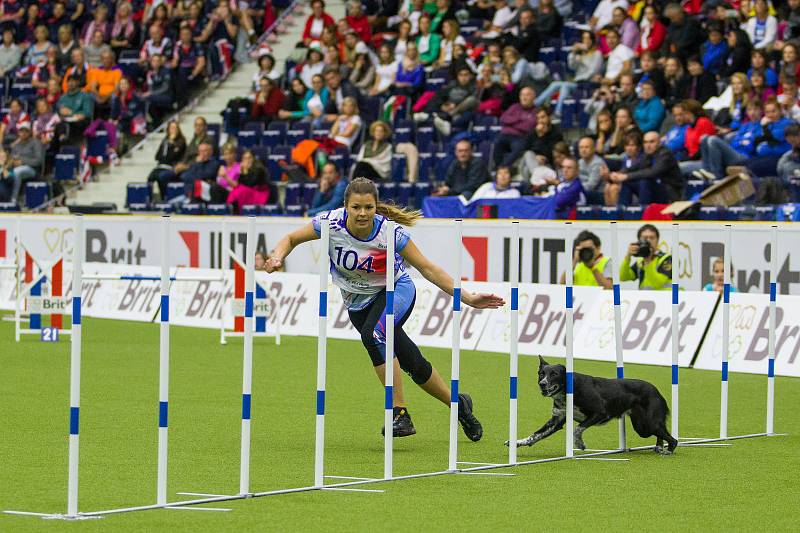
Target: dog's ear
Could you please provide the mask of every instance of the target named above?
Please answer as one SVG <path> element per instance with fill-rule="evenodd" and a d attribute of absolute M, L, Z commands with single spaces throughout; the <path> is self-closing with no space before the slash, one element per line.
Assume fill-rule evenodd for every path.
<path fill-rule="evenodd" d="M 544 367 L 550 365 L 541 357 L 543 356 L 539 355 L 539 367 L 540 369 Z"/>

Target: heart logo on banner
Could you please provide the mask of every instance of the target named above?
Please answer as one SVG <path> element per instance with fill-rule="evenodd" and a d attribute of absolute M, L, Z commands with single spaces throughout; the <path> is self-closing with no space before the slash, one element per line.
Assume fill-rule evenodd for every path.
<path fill-rule="evenodd" d="M 61 231 L 57 228 L 46 228 L 43 235 L 45 243 L 48 249 L 51 254 L 55 252 L 58 247 L 60 243 L 62 238 Z"/>

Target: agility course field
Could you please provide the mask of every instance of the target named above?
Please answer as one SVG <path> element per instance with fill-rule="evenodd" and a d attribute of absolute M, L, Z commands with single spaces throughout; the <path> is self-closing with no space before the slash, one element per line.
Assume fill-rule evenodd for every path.
<path fill-rule="evenodd" d="M 71 523 L 0 514 L 0 531 L 80 530 L 85 531 L 229 531 L 318 529 L 348 531 L 384 528 L 433 530 L 584 530 L 594 524 L 636 530 L 692 530 L 795 529 L 797 517 L 800 428 L 800 381 L 777 377 L 776 430 L 790 436 L 738 440 L 725 447 L 680 447 L 673 457 L 660 457 L 651 451 L 609 456 L 630 461 L 574 460 L 494 470 L 515 477 L 455 474 L 366 485 L 372 492 L 315 491 L 204 505 L 231 512 L 158 510 L 112 515 L 99 520 Z M 158 325 L 84 318 L 83 333 L 80 490 L 82 512 L 155 502 L 158 403 Z M 0 508 L 60 513 L 65 509 L 69 388 L 69 339 L 53 344 L 30 338 L 14 344 L 12 322 L 0 322 L 0 368 L 3 438 L 0 442 Z M 169 500 L 175 501 L 181 491 L 232 494 L 238 487 L 241 410 L 241 339 L 222 347 L 214 330 L 172 327 Z M 251 485 L 253 492 L 313 485 L 316 338 L 288 336 L 278 348 L 270 338 L 254 339 Z M 358 342 L 329 340 L 326 475 L 381 477 L 383 469 L 383 393 Z M 460 434 L 459 461 L 505 462 L 508 412 L 508 356 L 464 351 L 461 362 L 462 389 L 474 395 L 476 413 L 485 425 L 484 440 L 473 444 Z M 440 471 L 447 469 L 448 411 L 405 379 L 410 411 L 419 434 L 395 441 L 395 475 Z M 715 437 L 719 426 L 719 372 L 683 370 L 681 434 L 688 437 Z M 763 376 L 731 374 L 729 434 L 763 432 L 767 380 Z M 520 358 L 520 436 L 538 428 L 550 414 L 551 404 L 534 389 L 536 358 Z M 564 455 L 564 433 L 519 451 L 520 461 Z M 626 376 L 650 380 L 668 397 L 670 368 L 626 365 Z M 592 448 L 614 448 L 617 443 L 617 424 L 587 430 L 585 441 Z M 614 364 L 576 361 L 575 371 L 612 377 Z M 428 348 L 423 350 L 443 375 L 449 375 L 450 351 Z M 651 445 L 628 430 L 629 446 Z"/>

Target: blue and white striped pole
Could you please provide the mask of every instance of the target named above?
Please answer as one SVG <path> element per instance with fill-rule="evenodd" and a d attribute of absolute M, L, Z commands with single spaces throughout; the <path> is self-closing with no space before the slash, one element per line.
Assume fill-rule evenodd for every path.
<path fill-rule="evenodd" d="M 70 369 L 70 406 L 68 480 L 68 492 L 67 517 L 76 517 L 78 513 L 79 438 L 80 389 L 81 367 L 81 325 L 82 265 L 84 253 L 84 227 L 82 215 L 75 215 L 73 222 L 73 256 L 72 267 L 73 271 L 72 290 L 71 356 Z"/>
<path fill-rule="evenodd" d="M 613 302 L 614 318 L 614 330 L 616 365 L 616 375 L 617 379 L 624 379 L 624 361 L 622 337 L 621 302 L 621 291 L 619 275 L 620 265 L 619 259 L 620 255 L 618 245 L 618 225 L 616 221 L 611 221 L 611 250 Z M 626 436 L 625 415 L 623 414 L 619 419 L 619 450 L 626 450 Z"/>
<path fill-rule="evenodd" d="M 509 446 L 508 463 L 514 465 L 517 461 L 517 448 L 516 443 L 518 435 L 518 412 L 517 403 L 518 381 L 518 349 L 519 287 L 520 267 L 519 269 L 520 240 L 519 221 L 512 221 L 511 243 L 510 250 L 510 266 L 509 270 L 511 294 L 510 305 L 510 314 L 509 351 L 510 355 L 509 374 Z"/>
<path fill-rule="evenodd" d="M 766 433 L 770 435 L 774 433 L 774 397 L 775 375 L 775 363 L 776 355 L 775 351 L 776 317 L 777 283 L 778 267 L 778 227 L 773 224 L 771 234 L 770 273 L 770 293 L 769 316 L 768 358 L 768 379 L 767 402 Z"/>
<path fill-rule="evenodd" d="M 728 434 L 728 376 L 729 354 L 730 296 L 731 282 L 730 278 L 731 260 L 731 225 L 726 223 L 724 233 L 724 254 L 723 267 L 724 271 L 723 278 L 723 321 L 722 344 L 721 385 L 720 432 L 720 438 L 727 438 Z"/>
<path fill-rule="evenodd" d="M 167 504 L 168 426 L 169 377 L 170 359 L 170 337 L 169 320 L 170 300 L 169 296 L 170 286 L 170 269 L 169 238 L 170 216 L 162 216 L 161 221 L 161 284 L 160 325 L 159 382 L 158 452 L 157 475 L 157 504 L 162 505 Z"/>
<path fill-rule="evenodd" d="M 565 341 L 566 393 L 566 418 L 565 422 L 566 436 L 566 457 L 574 457 L 574 421 L 573 417 L 574 409 L 574 380 L 573 357 L 573 280 L 572 257 L 571 252 L 567 252 L 567 260 L 565 294 L 565 303 L 566 315 L 565 322 L 566 336 Z M 573 230 L 571 222 L 565 222 L 565 233 L 566 249 L 570 250 L 573 240 Z"/>
<path fill-rule="evenodd" d="M 460 341 L 461 335 L 460 331 L 461 313 L 461 277 L 462 227 L 462 219 L 455 219 L 454 226 L 456 248 L 455 255 L 455 269 L 453 277 L 452 332 L 451 373 L 451 395 L 450 404 L 449 437 L 448 471 L 454 471 L 458 469 L 457 459 L 458 455 L 458 421 L 460 366 Z"/>
<path fill-rule="evenodd" d="M 388 235 L 386 257 L 386 327 L 385 331 L 386 337 L 385 364 L 385 392 L 384 471 L 384 479 L 393 479 L 393 434 L 394 404 L 393 400 L 394 370 L 394 278 L 395 252 L 395 223 L 390 220 L 386 220 Z"/>
<path fill-rule="evenodd" d="M 329 264 L 329 220 L 321 217 L 320 224 L 320 240 L 321 244 L 319 259 L 319 301 L 318 324 L 317 382 L 316 393 L 316 417 L 315 450 L 314 485 L 320 487 L 324 485 L 324 458 L 325 424 L 326 367 L 327 307 Z"/>
<path fill-rule="evenodd" d="M 670 246 L 672 258 L 671 281 L 672 285 L 671 326 L 671 341 L 672 347 L 671 370 L 671 434 L 675 439 L 679 439 L 679 277 L 678 266 L 679 244 L 679 224 L 673 222 L 671 236 L 671 246 Z"/>
<path fill-rule="evenodd" d="M 240 476 L 240 495 L 249 495 L 250 455 L 251 411 L 252 377 L 253 323 L 254 309 L 254 269 L 256 246 L 255 217 L 251 215 L 248 220 L 246 248 L 245 293 L 245 303 L 243 365 L 242 418 L 241 437 Z"/>

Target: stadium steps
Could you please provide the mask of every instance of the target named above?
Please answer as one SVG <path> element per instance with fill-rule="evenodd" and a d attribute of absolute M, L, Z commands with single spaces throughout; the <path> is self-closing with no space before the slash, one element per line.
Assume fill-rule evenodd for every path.
<path fill-rule="evenodd" d="M 88 205 L 98 202 L 113 202 L 120 211 L 125 211 L 126 187 L 129 182 L 145 181 L 155 165 L 155 154 L 164 136 L 163 132 L 149 134 L 135 150 L 131 150 L 122 158 L 119 166 L 107 168 L 95 175 L 95 181 L 88 183 L 71 198 L 67 201 L 67 205 Z M 204 116 L 210 123 L 222 123 L 221 113 L 231 98 L 246 96 L 250 91 L 252 77 L 258 69 L 255 61 L 239 65 L 220 85 L 209 90 L 191 111 L 186 111 L 180 114 L 180 126 L 188 141 L 193 134 L 193 122 L 197 116 Z M 277 65 L 282 66 L 293 48 L 295 43 L 301 39 L 305 18 L 309 10 L 300 3 L 295 9 L 293 16 L 294 21 L 272 46 Z M 336 18 L 344 15 L 344 3 L 338 0 L 330 9 Z"/>

